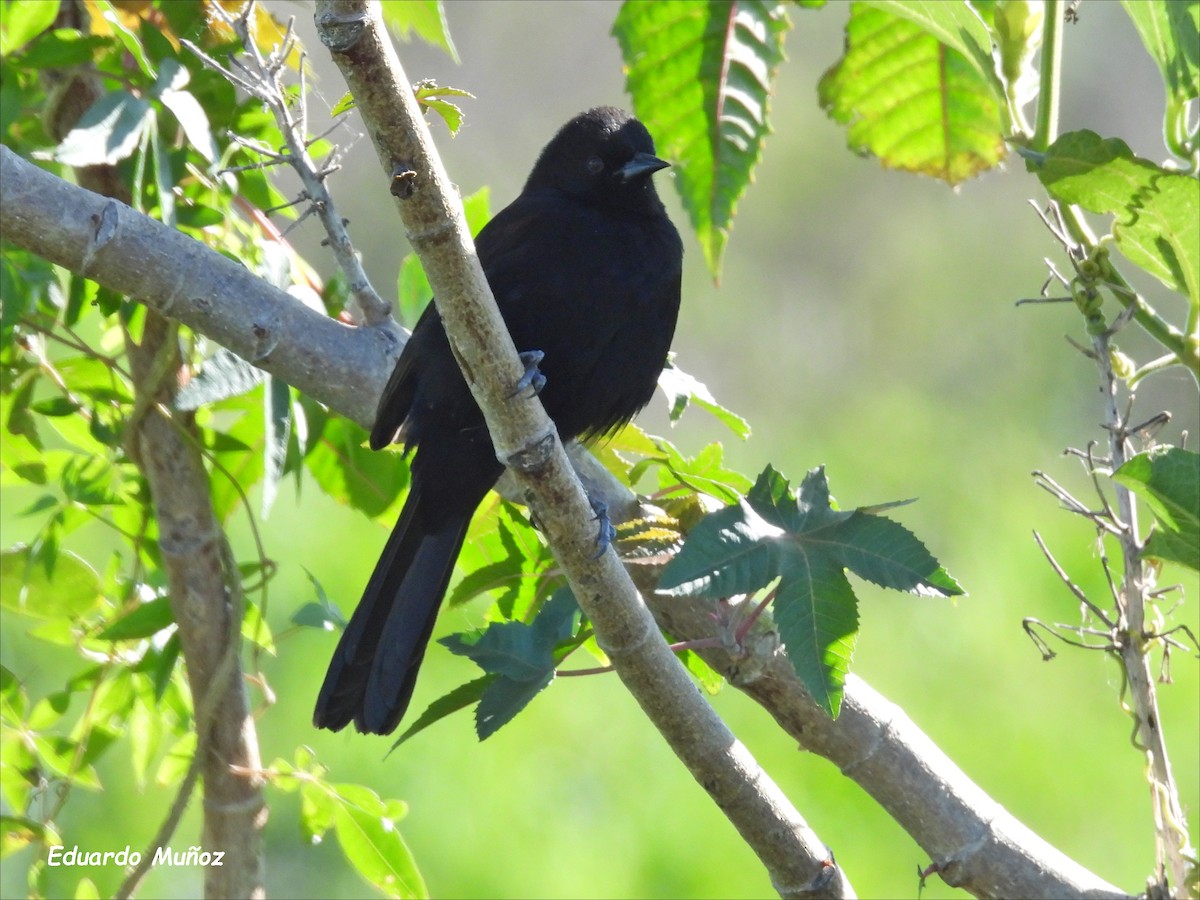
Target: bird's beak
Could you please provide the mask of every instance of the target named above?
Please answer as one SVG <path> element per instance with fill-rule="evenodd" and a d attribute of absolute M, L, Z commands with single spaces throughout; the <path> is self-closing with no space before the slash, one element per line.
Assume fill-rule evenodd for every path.
<path fill-rule="evenodd" d="M 648 153 L 638 151 L 630 161 L 618 170 L 618 174 L 623 182 L 629 182 L 638 178 L 643 177 L 670 166 L 668 162 Z"/>

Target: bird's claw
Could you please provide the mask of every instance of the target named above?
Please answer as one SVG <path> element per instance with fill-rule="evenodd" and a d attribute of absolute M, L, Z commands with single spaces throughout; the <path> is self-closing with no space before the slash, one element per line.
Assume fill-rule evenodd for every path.
<path fill-rule="evenodd" d="M 593 558 L 597 559 L 601 557 L 616 538 L 617 532 L 608 515 L 606 502 L 588 495 L 589 503 L 595 515 L 593 520 L 598 522 L 598 532 L 596 540 L 597 550 Z"/>
<path fill-rule="evenodd" d="M 514 397 L 532 388 L 532 395 L 537 396 L 546 384 L 546 377 L 540 372 L 538 365 L 544 357 L 544 352 L 539 350 L 519 352 L 519 358 L 526 369 L 509 396 Z"/>

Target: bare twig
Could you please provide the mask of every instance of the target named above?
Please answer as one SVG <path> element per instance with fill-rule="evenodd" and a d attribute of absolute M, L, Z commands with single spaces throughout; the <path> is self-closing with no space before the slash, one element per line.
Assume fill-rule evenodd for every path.
<path fill-rule="evenodd" d="M 214 15 L 234 31 L 243 46 L 244 58 L 231 58 L 229 68 L 222 65 L 191 43 L 184 43 L 197 57 L 266 105 L 274 117 L 287 146 L 287 152 L 276 152 L 250 141 L 234 137 L 238 142 L 249 147 L 272 162 L 292 166 L 303 183 L 303 198 L 310 204 L 301 219 L 312 213 L 318 215 L 328 236 L 328 243 L 347 278 L 348 290 L 369 325 L 379 325 L 391 319 L 391 307 L 374 290 L 346 229 L 346 220 L 339 214 L 334 200 L 325 183 L 327 176 L 338 168 L 336 164 L 318 167 L 308 152 L 314 141 L 307 133 L 307 101 L 304 60 L 300 60 L 298 114 L 293 111 L 282 78 L 294 40 L 293 22 L 289 22 L 284 38 L 268 57 L 264 58 L 251 33 L 255 3 L 251 0 L 236 14 L 227 13 L 218 3 L 210 8 Z"/>

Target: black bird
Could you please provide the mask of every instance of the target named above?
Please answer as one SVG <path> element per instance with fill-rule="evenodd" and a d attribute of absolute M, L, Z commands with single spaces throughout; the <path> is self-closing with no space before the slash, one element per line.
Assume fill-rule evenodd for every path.
<path fill-rule="evenodd" d="M 656 157 L 651 136 L 639 120 L 616 108 L 598 107 L 573 118 L 545 146 L 519 196 L 482 229 L 475 241 L 482 267 L 517 348 L 544 353 L 539 368 L 545 379 L 540 396 L 563 441 L 605 435 L 631 419 L 651 399 L 673 336 L 680 302 L 682 243 L 653 186 L 651 175 L 669 164 Z M 314 725 L 336 731 L 352 722 L 360 732 L 386 734 L 396 729 L 410 701 L 422 659 L 472 514 L 502 473 L 483 418 L 452 355 L 440 316 L 431 303 L 419 320 L 381 396 L 370 442 L 374 450 L 403 439 L 407 453 L 415 448 L 409 497 L 332 658 L 314 710 Z"/>

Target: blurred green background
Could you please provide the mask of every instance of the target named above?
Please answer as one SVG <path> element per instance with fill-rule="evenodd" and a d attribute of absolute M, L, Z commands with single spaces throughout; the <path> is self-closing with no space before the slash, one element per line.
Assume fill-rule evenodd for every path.
<path fill-rule="evenodd" d="M 1077 624 L 1077 605 L 1042 558 L 1030 534 L 1036 528 L 1083 589 L 1106 596 L 1093 533 L 1032 484 L 1034 468 L 1084 493 L 1083 469 L 1061 451 L 1101 437 L 1094 368 L 1062 336 L 1083 337 L 1081 317 L 1068 305 L 1014 307 L 1015 299 L 1036 296 L 1045 276 L 1044 256 L 1062 258 L 1026 201 L 1042 194 L 1019 162 L 953 191 L 934 181 L 888 172 L 845 151 L 843 134 L 816 106 L 816 78 L 839 57 L 846 6 L 835 2 L 819 13 L 795 9 L 772 111 L 774 129 L 753 186 L 741 204 L 720 287 L 712 285 L 666 177 L 658 181 L 688 250 L 683 310 L 675 344 L 679 362 L 756 428 L 743 443 L 701 412 L 689 413 L 669 437 L 689 453 L 718 438 L 734 466 L 753 476 L 769 461 L 794 479 L 822 463 L 843 507 L 918 496 L 894 516 L 918 533 L 970 594 L 956 603 L 889 594 L 860 583 L 862 629 L 853 669 L 906 711 L 991 796 L 1062 851 L 1128 891 L 1141 890 L 1154 856 L 1148 785 L 1118 699 L 1119 671 L 1104 655 L 1065 648 L 1046 664 L 1020 629 L 1023 616 Z M 614 676 L 557 682 L 513 724 L 479 745 L 467 713 L 440 724 L 386 759 L 389 740 L 313 731 L 309 714 L 335 636 L 305 629 L 288 637 L 262 667 L 278 698 L 257 720 L 265 763 L 308 743 L 337 780 L 360 781 L 411 804 L 401 829 L 437 897 L 766 897 L 774 894 L 761 866 L 643 718 Z M 616 2 L 451 2 L 445 6 L 462 65 L 419 43 L 400 46 L 407 74 L 470 90 L 465 127 L 454 140 L 434 126 L 446 167 L 465 193 L 489 184 L 495 210 L 516 195 L 539 149 L 562 122 L 592 104 L 625 104 L 617 45 L 609 34 Z M 916 896 L 925 855 L 863 792 L 825 761 L 797 751 L 763 711 L 728 689 L 713 703 L 837 856 L 861 897 Z M 1085 127 L 1126 140 L 1140 156 L 1163 158 L 1161 81 L 1118 3 L 1091 3 L 1066 32 L 1061 130 Z M 387 532 L 328 501 L 310 486 L 300 498 L 285 493 L 262 528 L 268 554 L 280 563 L 268 617 L 277 634 L 312 594 L 305 565 L 345 611 L 354 604 Z M 169 803 L 168 791 L 134 786 L 119 753 L 103 765 L 104 794 L 77 793 L 59 823 L 68 845 L 103 849 L 145 845 Z M 406 243 L 368 140 L 359 136 L 333 185 L 376 287 L 390 297 Z M 298 795 L 273 792 L 266 840 L 269 895 L 285 897 L 370 896 L 333 846 L 304 846 L 296 826 Z M 1159 698 L 1194 840 L 1200 787 L 1197 665 L 1180 653 Z M 1148 416 L 1166 407 L 1176 415 L 1159 439 L 1175 443 L 1198 428 L 1195 386 L 1180 372 L 1145 383 L 1137 407 Z M 27 638 L 25 622 L 8 619 L 0 641 L 7 665 L 36 685 L 62 683 L 56 650 Z M 310 103 L 313 131 L 345 89 L 313 35 L 310 4 L 274 3 L 277 16 L 295 15 L 319 76 Z M 427 658 L 414 710 L 476 674 L 473 665 L 435 646 Z M 146 879 L 143 897 L 197 896 L 199 873 L 158 868 Z M 333 266 L 315 228 L 301 228 L 295 242 L 325 276 Z M 1189 600 L 1177 618 L 1197 630 L 1196 576 L 1168 569 L 1160 583 L 1185 582 Z M 0 894 L 23 895 L 25 856 L 17 855 L 0 872 Z M 441 634 L 481 624 L 483 608 L 477 605 L 443 614 Z M 16 503 L 5 504 L 3 545 L 28 537 Z M 195 802 L 172 846 L 198 844 Z M 653 433 L 670 428 L 658 400 L 638 421 Z M 1150 281 L 1137 283 L 1178 322 L 1181 311 Z M 69 893 L 81 873 L 57 871 L 50 879 L 55 895 Z M 1154 351 L 1131 332 L 1120 344 L 1144 361 Z M 960 896 L 934 877 L 922 897 Z M 251 556 L 248 529 L 238 520 L 232 539 Z M 101 893 L 112 893 L 120 872 L 99 873 Z"/>

